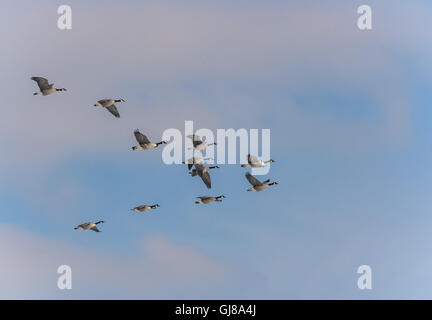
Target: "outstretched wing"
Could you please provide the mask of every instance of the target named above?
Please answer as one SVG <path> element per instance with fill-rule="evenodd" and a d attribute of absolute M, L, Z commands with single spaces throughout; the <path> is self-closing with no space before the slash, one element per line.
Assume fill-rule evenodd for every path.
<path fill-rule="evenodd" d="M 248 172 L 248 173 L 245 174 L 245 175 L 247 179 L 251 185 L 256 186 L 262 185 L 262 182 L 258 180 L 258 179 L 253 176 Z"/>
<path fill-rule="evenodd" d="M 85 229 L 85 228 L 88 224 L 89 223 L 84 223 L 79 225 L 75 228 L 81 228 Z"/>
<path fill-rule="evenodd" d="M 198 172 L 202 172 L 204 168 L 204 166 L 202 164 L 194 163 L 195 168 Z"/>
<path fill-rule="evenodd" d="M 102 106 L 107 107 L 114 104 L 114 100 L 112 99 L 102 99 L 97 102 L 100 103 Z"/>
<path fill-rule="evenodd" d="M 120 115 L 115 105 L 113 104 L 107 107 L 107 108 L 111 114 L 112 114 L 116 117 L 119 118 L 120 116 Z"/>
<path fill-rule="evenodd" d="M 198 196 L 200 197 L 196 197 L 202 200 L 206 200 L 212 198 L 209 196 Z"/>
<path fill-rule="evenodd" d="M 194 135 L 188 135 L 187 137 L 191 139 L 193 143 L 193 145 L 195 148 L 203 143 L 203 141 L 202 141 L 200 136 L 198 135 L 192 134 Z"/>
<path fill-rule="evenodd" d="M 198 171 L 198 173 L 202 180 L 209 189 L 211 188 L 211 181 L 210 174 L 208 172 Z"/>
<path fill-rule="evenodd" d="M 96 232 L 100 232 L 100 231 L 96 226 L 89 229 L 92 230 Z"/>
<path fill-rule="evenodd" d="M 140 130 L 135 130 L 134 133 L 135 136 L 137 141 L 140 145 L 144 145 L 150 143 L 149 139 L 143 134 L 138 131 Z"/>
<path fill-rule="evenodd" d="M 49 84 L 47 79 L 42 77 L 32 77 L 31 80 L 33 80 L 38 83 L 37 84 L 42 92 L 42 90 L 45 90 L 51 88 L 52 85 Z"/>
<path fill-rule="evenodd" d="M 247 159 L 248 163 L 250 164 L 254 164 L 259 162 L 258 158 L 255 156 L 248 154 Z"/>
<path fill-rule="evenodd" d="M 191 141 L 201 141 L 201 137 L 199 135 L 194 134 L 186 136 L 191 139 L 193 140 Z"/>

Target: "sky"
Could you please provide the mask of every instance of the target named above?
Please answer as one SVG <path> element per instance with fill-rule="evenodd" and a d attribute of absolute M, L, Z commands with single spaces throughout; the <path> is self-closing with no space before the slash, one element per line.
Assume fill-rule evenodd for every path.
<path fill-rule="evenodd" d="M 7 1 L 1 1 L 0 26 L 2 40 L 0 60 L 1 113 L 0 122 L 0 293 L 1 299 L 432 299 L 431 212 L 431 99 L 432 46 L 430 39 L 432 4 L 428 1 L 367 1 L 372 9 L 372 30 L 357 29 L 357 9 L 364 1 L 227 1 L 72 1 L 72 30 L 57 29 L 57 9 L 64 1 Z M 247 192 L 249 185 L 239 164 L 223 165 L 212 173 L 212 190 L 207 190 L 199 178 L 191 178 L 184 165 L 164 165 L 161 148 L 140 152 L 130 150 L 136 143 L 133 132 L 137 128 L 151 139 L 159 142 L 165 129 L 176 128 L 184 133 L 184 122 L 192 120 L 196 129 L 271 129 L 271 158 L 276 160 L 266 177 L 280 183 L 260 193 Z M 68 90 L 43 97 L 32 95 L 38 89 L 31 76 L 41 76 Z M 105 110 L 92 107 L 100 98 L 125 98 L 126 102 L 117 105 L 122 118 L 117 119 Z M 72 270 L 72 290 L 59 290 L 57 267 L 68 264 Z M 372 271 L 372 290 L 359 290 L 357 268 L 368 264 Z M 104 220 L 100 233 L 73 230 L 79 223 Z M 196 206 L 195 196 L 225 194 L 223 202 Z M 144 214 L 131 214 L 130 207 L 158 203 L 161 207 Z"/>

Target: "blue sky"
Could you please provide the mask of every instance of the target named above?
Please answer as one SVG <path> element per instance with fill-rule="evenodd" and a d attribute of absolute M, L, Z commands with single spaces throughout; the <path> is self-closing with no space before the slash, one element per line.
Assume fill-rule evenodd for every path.
<path fill-rule="evenodd" d="M 432 282 L 430 250 L 430 203 L 432 146 L 430 142 L 431 58 L 429 3 L 425 1 L 372 1 L 373 31 L 359 31 L 356 26 L 358 1 L 259 1 L 122 1 L 73 1 L 73 30 L 61 31 L 56 28 L 58 1 L 48 1 L 41 5 L 28 1 L 19 6 L 13 1 L 2 1 L 0 25 L 4 45 L 0 59 L 2 96 L 0 180 L 0 298 L 94 298 L 168 299 L 183 298 L 292 299 L 317 298 L 380 299 L 387 298 L 430 299 Z M 165 166 L 159 149 L 142 152 L 131 152 L 136 127 L 157 141 L 166 128 L 184 129 L 184 120 L 194 120 L 194 128 L 270 128 L 272 166 L 268 176 L 280 184 L 261 193 L 249 193 L 244 169 L 237 165 L 225 165 L 211 174 L 213 187 L 209 192 L 198 178 L 191 178 L 183 166 Z M 44 76 L 69 91 L 45 97 L 33 97 L 36 87 L 30 76 Z M 120 120 L 92 106 L 100 97 L 124 98 L 127 102 L 119 105 Z M 73 290 L 58 290 L 56 267 L 64 264 L 72 266 Z M 358 290 L 356 269 L 363 264 L 372 266 L 373 290 Z M 72 228 L 82 222 L 105 219 L 101 233 L 78 232 Z M 223 202 L 197 207 L 194 196 L 226 194 Z M 159 203 L 161 207 L 145 215 L 132 215 L 128 209 L 144 203 Z"/>

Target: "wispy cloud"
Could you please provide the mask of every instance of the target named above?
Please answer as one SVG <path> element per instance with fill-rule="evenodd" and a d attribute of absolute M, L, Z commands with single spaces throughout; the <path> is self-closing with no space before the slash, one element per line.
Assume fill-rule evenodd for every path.
<path fill-rule="evenodd" d="M 203 127 L 253 127 L 265 125 L 279 134 L 288 128 L 291 138 L 286 146 L 302 144 L 304 148 L 320 146 L 345 150 L 356 141 L 363 145 L 373 146 L 375 139 L 384 143 L 400 141 L 400 137 L 409 134 L 410 118 L 403 77 L 397 67 L 398 61 L 389 57 L 388 48 L 399 48 L 422 54 L 406 44 L 417 45 L 412 39 L 392 36 L 393 20 L 378 15 L 377 29 L 365 35 L 355 29 L 355 12 L 350 4 L 341 6 L 336 10 L 333 4 L 315 9 L 311 6 L 249 7 L 237 12 L 230 4 L 212 5 L 193 2 L 185 5 L 133 4 L 135 10 L 112 3 L 105 5 L 102 12 L 97 4 L 77 3 L 74 7 L 74 29 L 61 33 L 46 18 L 48 7 L 43 6 L 32 11 L 32 25 L 26 23 L 26 12 L 16 11 L 22 17 L 14 28 L 16 34 L 6 34 L 8 45 L 6 53 L 10 62 L 6 71 L 10 76 L 0 84 L 4 87 L 13 83 L 15 89 L 8 92 L 2 107 L 9 115 L 2 120 L 1 135 L 9 138 L 4 143 L 11 161 L 48 161 L 91 150 L 104 151 L 125 146 L 126 141 L 134 142 L 130 134 L 135 127 L 143 128 L 157 139 L 167 127 L 182 127 L 183 120 L 194 119 Z M 303 111 L 304 105 L 290 102 L 296 93 L 310 94 L 317 90 L 331 90 L 336 94 L 347 90 L 363 92 L 382 109 L 383 117 L 379 122 L 347 123 L 334 118 L 332 113 L 316 116 Z M 30 96 L 36 86 L 28 78 L 34 74 L 46 76 L 56 83 L 69 89 L 67 93 L 42 98 Z M 122 118 L 118 122 L 106 112 L 91 107 L 95 100 L 109 96 L 126 98 L 127 102 L 119 107 Z M 44 30 L 45 38 L 36 37 L 33 30 Z M 268 115 L 282 112 L 283 116 L 274 121 Z M 312 139 L 308 136 L 315 131 L 320 139 Z M 272 97 L 282 94 L 283 104 Z M 400 11 L 389 12 L 400 17 Z M 14 25 L 14 20 L 8 19 L 7 23 Z M 20 43 L 13 40 L 19 35 Z"/>
<path fill-rule="evenodd" d="M 167 295 L 171 288 L 176 292 L 183 290 L 186 295 L 194 296 L 191 287 L 214 284 L 225 274 L 224 266 L 207 257 L 194 248 L 172 242 L 162 236 L 150 236 L 142 239 L 134 256 L 119 253 L 107 252 L 102 252 L 90 244 L 85 248 L 69 243 L 64 243 L 21 229 L 5 225 L 0 225 L 0 252 L 2 256 L 0 279 L 1 284 L 0 295 L 3 299 L 20 298 L 86 298 L 90 293 L 105 292 L 103 296 L 109 298 L 123 298 L 127 297 L 156 298 L 162 295 Z M 69 292 L 58 290 L 57 285 L 57 267 L 64 264 L 71 266 L 72 270 L 73 288 Z M 94 238 L 104 234 L 83 234 L 77 232 L 77 237 L 88 237 L 88 241 L 101 241 Z"/>

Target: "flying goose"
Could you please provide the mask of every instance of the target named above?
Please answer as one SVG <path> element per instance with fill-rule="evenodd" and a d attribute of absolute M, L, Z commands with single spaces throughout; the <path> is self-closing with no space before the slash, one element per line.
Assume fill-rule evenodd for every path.
<path fill-rule="evenodd" d="M 100 231 L 96 226 L 97 224 L 104 223 L 104 221 L 99 221 L 94 223 L 90 222 L 84 223 L 74 228 L 76 230 L 92 230 L 96 232 L 100 232 Z"/>
<path fill-rule="evenodd" d="M 67 91 L 67 89 L 63 88 L 59 89 L 52 87 L 55 85 L 53 84 L 49 84 L 48 80 L 46 78 L 40 77 L 31 77 L 31 80 L 34 80 L 37 84 L 40 90 L 39 92 L 35 92 L 33 95 L 41 96 L 45 96 L 53 93 L 57 91 Z"/>
<path fill-rule="evenodd" d="M 257 168 L 264 167 L 266 163 L 271 163 L 275 162 L 275 161 L 271 159 L 267 161 L 259 161 L 257 157 L 250 154 L 248 154 L 247 157 L 247 164 L 242 164 L 241 167 L 248 168 Z"/>
<path fill-rule="evenodd" d="M 125 102 L 125 100 L 123 99 L 116 99 L 118 100 L 112 99 L 101 99 L 103 100 L 99 100 L 98 103 L 94 104 L 95 107 L 103 107 L 107 109 L 112 114 L 117 118 L 121 117 L 114 103 Z"/>
<path fill-rule="evenodd" d="M 188 165 L 188 170 L 190 170 L 193 166 L 195 164 L 204 164 L 202 163 L 206 160 L 213 160 L 213 158 L 209 157 L 210 158 L 193 157 L 189 159 L 186 161 L 181 162 Z"/>
<path fill-rule="evenodd" d="M 222 195 L 217 197 L 204 196 L 196 197 L 201 200 L 194 202 L 197 204 L 206 204 L 217 201 L 218 202 L 222 202 L 221 198 L 226 198 L 224 197 L 226 196 Z"/>
<path fill-rule="evenodd" d="M 194 135 L 188 135 L 187 137 L 191 139 L 193 143 L 193 147 L 187 149 L 189 150 L 193 149 L 194 150 L 201 151 L 211 145 L 216 145 L 216 143 L 213 143 L 207 144 L 207 142 L 202 141 L 201 137 L 198 135 L 192 134 Z"/>
<path fill-rule="evenodd" d="M 134 132 L 135 137 L 139 145 L 138 146 L 134 146 L 133 145 L 132 150 L 146 150 L 157 147 L 158 146 L 161 144 L 166 144 L 166 141 L 163 141 L 156 143 L 151 142 L 144 134 L 140 133 L 138 129 L 137 128 Z"/>
<path fill-rule="evenodd" d="M 261 191 L 267 188 L 272 185 L 276 185 L 279 183 L 275 182 L 269 183 L 270 181 L 270 179 L 266 180 L 262 182 L 253 176 L 248 172 L 245 176 L 249 182 L 253 187 L 252 188 L 247 190 L 248 191 L 256 192 Z"/>
<path fill-rule="evenodd" d="M 131 211 L 138 212 L 143 212 L 151 209 L 155 209 L 160 206 L 158 205 L 160 204 L 156 204 L 154 205 L 143 205 L 136 207 L 132 209 L 131 210 Z"/>
<path fill-rule="evenodd" d="M 209 189 L 211 188 L 211 180 L 209 172 L 207 172 L 211 169 L 218 168 L 220 167 L 216 166 L 208 167 L 201 164 L 194 164 L 195 168 L 190 172 L 188 173 L 192 176 L 196 176 L 196 175 L 200 176 L 202 180 Z"/>

